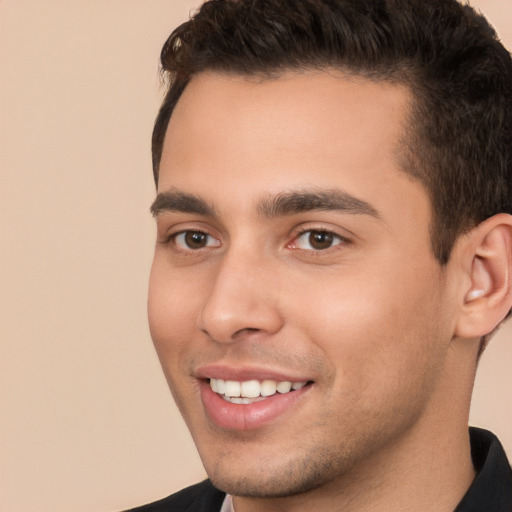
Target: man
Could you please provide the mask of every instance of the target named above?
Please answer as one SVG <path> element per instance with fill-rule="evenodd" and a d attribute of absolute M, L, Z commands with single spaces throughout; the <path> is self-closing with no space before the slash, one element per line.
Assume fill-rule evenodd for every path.
<path fill-rule="evenodd" d="M 493 331 L 507 317 L 512 305 L 512 62 L 486 21 L 470 8 L 450 0 L 212 0 L 173 33 L 162 50 L 162 65 L 171 80 L 153 134 L 153 161 L 158 193 L 152 208 L 158 233 L 149 291 L 149 317 L 152 336 L 171 390 L 197 446 L 210 480 L 138 510 L 145 511 L 454 511 L 512 511 L 512 472 L 499 442 L 491 433 L 468 428 L 468 410 L 478 358 Z"/>

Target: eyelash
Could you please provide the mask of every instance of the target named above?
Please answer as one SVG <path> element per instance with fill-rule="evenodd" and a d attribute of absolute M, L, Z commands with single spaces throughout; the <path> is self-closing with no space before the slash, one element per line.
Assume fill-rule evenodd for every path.
<path fill-rule="evenodd" d="M 318 254 L 325 253 L 331 250 L 336 250 L 337 246 L 344 245 L 350 243 L 349 239 L 333 231 L 328 229 L 316 228 L 308 228 L 301 231 L 295 236 L 291 243 L 286 246 L 291 249 L 305 251 L 309 253 Z M 337 243 L 332 243 L 328 247 L 320 249 L 305 249 L 301 247 L 296 246 L 297 242 L 308 233 L 310 237 L 314 234 L 318 234 L 325 235 L 332 238 L 331 242 L 337 241 Z"/>
<path fill-rule="evenodd" d="M 293 240 L 285 246 L 289 249 L 303 251 L 312 254 L 320 254 L 336 250 L 337 246 L 349 244 L 350 240 L 331 230 L 319 228 L 304 229 L 294 236 Z M 175 251 L 185 253 L 196 252 L 202 249 L 206 249 L 210 247 L 220 247 L 222 244 L 218 239 L 206 231 L 198 229 L 189 229 L 170 234 L 161 242 L 165 245 L 172 245 Z M 327 242 L 328 246 L 324 248 L 317 248 L 311 247 L 311 239 L 308 242 L 311 248 L 299 247 L 299 240 L 308 234 L 310 237 L 314 235 L 320 235 L 327 236 Z M 187 235 L 195 236 L 198 235 L 207 237 L 206 245 L 194 248 L 189 245 L 185 239 L 178 243 L 179 237 L 187 237 Z M 212 240 L 217 242 L 213 244 L 209 243 Z"/>
<path fill-rule="evenodd" d="M 198 248 L 186 247 L 186 242 L 181 244 L 176 241 L 181 237 L 185 237 L 188 235 L 201 235 L 207 237 L 212 240 L 215 240 L 219 243 L 213 247 L 219 247 L 222 245 L 220 241 L 206 231 L 198 229 L 192 229 L 188 230 L 185 230 L 170 234 L 161 242 L 165 245 L 173 245 L 174 249 L 178 252 L 187 252 L 191 251 L 195 252 L 201 249 L 210 247 L 213 245 L 207 245 Z"/>

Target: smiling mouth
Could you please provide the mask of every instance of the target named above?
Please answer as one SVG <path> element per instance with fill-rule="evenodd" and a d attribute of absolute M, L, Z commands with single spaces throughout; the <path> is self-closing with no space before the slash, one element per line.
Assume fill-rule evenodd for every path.
<path fill-rule="evenodd" d="M 307 381 L 296 382 L 286 381 L 277 381 L 269 379 L 261 381 L 257 380 L 239 381 L 209 378 L 209 382 L 211 389 L 223 399 L 228 402 L 236 404 L 243 404 L 247 405 L 265 400 L 277 394 L 288 394 L 303 388 L 311 382 Z"/>

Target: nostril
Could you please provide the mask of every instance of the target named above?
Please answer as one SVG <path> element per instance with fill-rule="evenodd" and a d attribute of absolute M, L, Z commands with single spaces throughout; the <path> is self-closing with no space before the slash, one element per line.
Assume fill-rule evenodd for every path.
<path fill-rule="evenodd" d="M 243 328 L 238 331 L 234 334 L 234 336 L 238 335 L 240 333 L 253 333 L 258 332 L 261 330 L 257 328 L 247 327 L 248 328 Z"/>

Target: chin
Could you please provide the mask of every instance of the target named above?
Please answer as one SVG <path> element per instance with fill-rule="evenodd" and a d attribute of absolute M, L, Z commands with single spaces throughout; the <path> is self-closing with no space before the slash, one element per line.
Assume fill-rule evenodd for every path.
<path fill-rule="evenodd" d="M 215 476 L 211 479 L 215 487 L 233 496 L 249 498 L 283 498 L 301 494 L 312 490 L 323 485 L 320 483 L 315 483 L 302 478 L 299 482 L 295 479 L 291 480 L 285 476 L 278 479 L 258 478 L 251 477 L 243 478 L 226 478 Z"/>
<path fill-rule="evenodd" d="M 214 485 L 219 489 L 234 496 L 253 498 L 284 498 L 308 492 L 328 484 L 337 478 L 343 472 L 342 465 L 342 459 L 333 457 L 332 453 L 328 454 L 319 449 L 315 456 L 299 458 L 294 460 L 281 460 L 284 458 L 276 454 L 276 460 L 268 461 L 255 468 L 251 465 L 247 465 L 243 471 L 225 463 L 217 463 L 211 468 L 206 467 L 208 476 Z"/>

